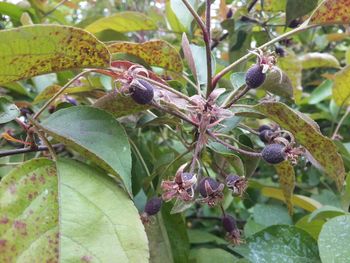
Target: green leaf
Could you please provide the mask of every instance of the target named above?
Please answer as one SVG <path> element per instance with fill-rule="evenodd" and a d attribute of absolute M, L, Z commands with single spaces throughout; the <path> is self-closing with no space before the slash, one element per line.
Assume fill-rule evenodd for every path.
<path fill-rule="evenodd" d="M 36 104 L 49 99 L 57 93 L 61 88 L 61 86 L 57 85 L 52 85 L 50 86 L 49 86 L 36 96 L 33 102 L 33 104 Z M 75 86 L 77 87 L 73 87 L 65 89 L 64 94 L 74 94 L 78 93 L 87 92 L 92 90 L 95 88 L 92 86 Z"/>
<path fill-rule="evenodd" d="M 285 161 L 281 163 L 274 166 L 276 170 L 279 177 L 279 181 L 281 189 L 282 189 L 285 200 L 290 214 L 293 214 L 293 208 L 292 199 L 293 193 L 295 186 L 295 174 L 293 166 L 291 165 L 289 161 Z"/>
<path fill-rule="evenodd" d="M 341 0 L 343 1 L 335 0 L 323 0 L 321 3 L 313 13 L 311 16 L 310 20 L 310 24 L 330 24 L 343 23 L 345 24 L 350 22 L 350 1 L 348 0 Z"/>
<path fill-rule="evenodd" d="M 293 195 L 292 198 L 292 203 L 293 205 L 304 209 L 311 212 L 321 207 L 323 205 L 322 204 L 315 200 L 306 196 L 300 195 Z M 281 189 L 274 188 L 270 187 L 263 187 L 261 190 L 262 195 L 273 198 L 283 201 L 285 201 L 284 195 Z"/>
<path fill-rule="evenodd" d="M 293 91 L 294 98 L 297 103 L 300 101 L 302 92 L 302 85 L 301 81 L 302 77 L 302 66 L 301 62 L 297 57 L 292 51 L 288 50 L 288 55 L 284 57 L 282 57 L 278 59 L 278 65 L 288 77 L 292 83 Z"/>
<path fill-rule="evenodd" d="M 184 56 L 191 71 L 193 76 L 196 81 L 196 83 L 198 82 L 198 78 L 197 73 L 195 61 L 192 53 L 189 41 L 187 37 L 186 33 L 183 33 L 182 38 L 182 48 Z"/>
<path fill-rule="evenodd" d="M 301 61 L 303 69 L 318 68 L 324 68 L 322 67 L 329 68 L 340 68 L 340 66 L 339 62 L 335 56 L 331 55 L 332 54 L 313 52 L 315 53 L 308 53 L 301 56 L 299 56 L 300 61 Z"/>
<path fill-rule="evenodd" d="M 245 172 L 244 165 L 240 157 L 239 157 L 230 150 L 221 144 L 216 142 L 210 142 L 208 145 L 209 148 L 218 153 L 224 156 L 235 171 L 235 173 L 239 175 L 240 176 L 245 176 Z"/>
<path fill-rule="evenodd" d="M 181 0 L 169 0 L 170 4 L 170 7 L 174 15 L 175 15 L 179 22 L 186 31 L 189 31 L 191 27 L 191 25 L 193 18 L 192 14 L 189 12 L 187 8 Z M 189 4 L 196 10 L 196 5 L 195 7 L 196 1 L 194 0 L 188 0 Z"/>
<path fill-rule="evenodd" d="M 54 162 L 46 159 L 33 159 L 14 169 L 1 180 L 0 189 L 0 262 L 37 262 L 58 261 L 58 210 L 57 187 L 58 181 Z"/>
<path fill-rule="evenodd" d="M 148 65 L 160 67 L 177 72 L 182 72 L 183 67 L 182 60 L 179 54 L 175 48 L 171 45 L 165 41 L 161 40 L 152 40 L 147 42 L 141 43 L 123 42 L 119 42 L 112 44 L 107 47 L 112 54 L 117 53 L 125 53 L 129 54 L 134 55 L 144 60 Z"/>
<path fill-rule="evenodd" d="M 196 249 L 191 249 L 190 253 L 190 257 L 191 263 L 214 263 L 212 262 L 219 263 L 233 263 L 237 262 L 238 258 L 233 255 L 225 250 L 224 249 L 216 248 L 194 248 Z"/>
<path fill-rule="evenodd" d="M 0 97 L 0 124 L 6 123 L 9 122 L 13 120 L 20 115 L 20 112 L 16 105 L 12 103 L 5 97 Z"/>
<path fill-rule="evenodd" d="M 320 232 L 325 222 L 324 220 L 314 220 L 310 222 L 309 223 L 309 219 L 310 215 L 307 215 L 303 217 L 294 225 L 297 227 L 302 229 L 308 233 L 316 240 L 317 240 Z"/>
<path fill-rule="evenodd" d="M 286 11 L 286 24 L 289 25 L 289 24 L 292 20 L 300 17 L 305 15 L 309 13 L 316 8 L 318 1 L 316 0 L 306 0 L 308 1 L 302 0 L 287 0 Z"/>
<path fill-rule="evenodd" d="M 118 32 L 128 32 L 146 30 L 155 30 L 158 28 L 155 22 L 149 17 L 139 12 L 134 12 L 129 11 L 125 12 L 120 12 L 113 15 L 96 20 L 85 28 L 88 31 L 92 33 L 97 33 L 101 31 L 109 29 L 114 30 Z"/>
<path fill-rule="evenodd" d="M 190 44 L 190 48 L 194 58 L 195 58 L 194 63 L 195 61 L 196 74 L 198 78 L 198 82 L 201 86 L 207 83 L 207 66 L 206 51 L 204 46 L 199 46 L 192 44 Z M 211 57 L 212 65 L 212 73 L 216 72 L 215 71 L 215 59 L 212 55 Z"/>
<path fill-rule="evenodd" d="M 4 84 L 10 82 L 35 76 L 41 74 L 68 69 L 94 67 L 99 67 L 108 66 L 110 59 L 110 55 L 107 49 L 103 43 L 99 41 L 92 35 L 81 29 L 66 26 L 52 25 L 33 25 L 7 30 L 0 31 L 0 37 L 2 40 L 0 44 L 0 58 L 1 62 L 0 69 L 0 84 Z"/>
<path fill-rule="evenodd" d="M 164 203 L 161 212 L 165 228 L 169 237 L 173 255 L 174 263 L 188 263 L 189 250 L 190 246 L 189 241 L 187 234 L 186 225 L 184 220 L 181 214 L 170 214 L 172 204 L 168 203 Z"/>
<path fill-rule="evenodd" d="M 246 73 L 244 72 L 236 72 L 232 74 L 231 73 L 230 80 L 232 85 L 235 91 L 241 87 L 245 84 L 245 77 Z"/>
<path fill-rule="evenodd" d="M 244 233 L 245 237 L 247 237 L 251 236 L 256 233 L 266 228 L 266 226 L 256 223 L 252 217 L 249 217 L 245 225 L 244 226 Z"/>
<path fill-rule="evenodd" d="M 306 232 L 293 226 L 280 225 L 276 225 L 267 228 L 246 239 L 246 244 L 234 248 L 234 250 L 249 260 L 253 263 L 272 262 L 277 262 L 281 263 L 286 262 L 297 262 L 310 263 L 319 262 L 318 250 L 316 241 Z"/>
<path fill-rule="evenodd" d="M 350 65 L 348 65 L 340 71 L 339 72 L 335 74 L 332 97 L 338 106 L 346 105 L 350 105 L 350 91 L 349 87 L 350 79 Z"/>
<path fill-rule="evenodd" d="M 16 21 L 17 23 L 20 22 L 21 15 L 26 11 L 17 5 L 5 2 L 1 2 L 0 5 L 0 12 L 1 14 L 9 16 L 11 19 L 12 20 Z"/>
<path fill-rule="evenodd" d="M 98 99 L 93 105 L 94 107 L 105 110 L 111 114 L 115 117 L 120 117 L 140 112 L 148 109 L 151 107 L 148 105 L 142 105 L 137 103 L 129 96 L 124 96 L 119 92 L 115 92 L 113 91 Z"/>
<path fill-rule="evenodd" d="M 131 154 L 130 147 L 127 136 L 122 126 L 109 114 L 99 109 L 85 106 L 77 106 L 57 111 L 40 124 L 43 130 L 57 140 L 64 143 L 84 156 L 92 160 L 98 165 L 121 179 L 128 192 L 131 193 Z"/>
<path fill-rule="evenodd" d="M 350 255 L 350 239 L 349 241 L 350 233 L 350 215 L 345 215 L 343 216 L 339 216 L 329 220 L 323 227 L 319 236 L 318 243 L 320 254 L 321 259 L 323 263 L 338 262 L 348 262 Z"/>
<path fill-rule="evenodd" d="M 337 216 L 347 214 L 342 209 L 335 207 L 327 205 L 326 205 L 314 211 L 310 214 L 309 221 L 310 222 L 314 220 L 318 220 L 332 218 Z"/>
<path fill-rule="evenodd" d="M 283 207 L 278 205 L 262 204 L 258 204 L 254 206 L 253 215 L 254 221 L 258 224 L 265 226 L 268 226 L 282 224 L 292 224 L 292 221 L 288 213 L 287 209 Z"/>
<path fill-rule="evenodd" d="M 301 113 L 293 110 L 284 104 L 276 102 L 265 102 L 257 105 L 255 108 L 285 129 L 291 132 L 295 137 L 298 143 L 304 146 L 318 162 L 323 168 L 327 175 L 335 181 L 339 190 L 342 189 L 345 173 L 343 161 L 337 151 L 337 148 L 333 142 L 328 138 L 324 136 L 317 130 L 315 128 L 309 120 L 304 117 Z"/>
<path fill-rule="evenodd" d="M 227 241 L 212 234 L 206 231 L 195 229 L 189 229 L 187 230 L 191 245 L 192 244 L 198 244 L 211 243 L 219 245 L 226 244 L 227 244 Z"/>
<path fill-rule="evenodd" d="M 318 103 L 328 98 L 332 95 L 332 91 L 333 81 L 329 80 L 325 80 L 316 88 L 311 92 L 308 103 L 313 105 Z"/>
<path fill-rule="evenodd" d="M 150 253 L 150 262 L 155 263 L 161 263 L 166 262 L 173 263 L 173 257 L 168 235 L 166 230 L 164 226 L 163 220 L 161 214 L 158 214 L 157 216 L 151 219 L 152 223 L 145 225 L 145 229 L 148 237 Z"/>
<path fill-rule="evenodd" d="M 260 88 L 268 91 L 276 95 L 290 99 L 293 99 L 293 88 L 292 83 L 288 76 L 283 72 L 282 73 L 282 79 L 279 72 L 274 70 L 268 73 L 264 82 L 261 86 Z"/>
<path fill-rule="evenodd" d="M 113 261 L 124 262 L 148 262 L 149 255 L 147 238 L 137 210 L 127 194 L 118 186 L 114 180 L 101 171 L 81 163 L 71 160 L 62 159 L 57 162 L 57 168 L 60 179 L 60 232 L 61 236 L 60 243 L 60 258 L 62 262 L 109 262 Z"/>
<path fill-rule="evenodd" d="M 285 11 L 286 7 L 286 1 L 288 0 L 278 0 L 280 1 L 272 0 L 264 0 L 263 3 L 263 7 L 264 11 L 278 12 L 279 11 Z"/>

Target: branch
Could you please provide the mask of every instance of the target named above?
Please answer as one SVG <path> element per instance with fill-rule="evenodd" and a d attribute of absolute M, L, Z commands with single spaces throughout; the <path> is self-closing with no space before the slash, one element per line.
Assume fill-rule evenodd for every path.
<path fill-rule="evenodd" d="M 320 25 L 307 25 L 305 26 L 301 25 L 301 26 L 283 34 L 267 42 L 259 47 L 258 48 L 258 49 L 262 49 L 271 45 L 279 41 L 292 35 L 306 30 Z M 237 65 L 253 56 L 253 54 L 251 53 L 247 53 L 247 54 L 237 60 L 225 68 L 221 71 L 215 76 L 214 77 L 212 81 L 212 86 L 214 89 L 220 79 L 229 72 Z"/>
<path fill-rule="evenodd" d="M 95 71 L 93 70 L 88 70 L 80 73 L 73 78 L 69 81 L 49 100 L 39 109 L 39 111 L 34 114 L 33 119 L 36 120 L 43 111 L 57 98 L 64 92 L 66 88 L 67 88 L 75 81 L 85 74 L 89 72 Z"/>
<path fill-rule="evenodd" d="M 206 29 L 207 35 L 203 34 L 203 38 L 205 43 L 206 50 L 207 68 L 207 92 L 206 97 L 210 97 L 209 96 L 213 89 L 211 84 L 212 80 L 212 72 L 211 53 L 211 30 L 210 25 L 211 17 L 210 13 L 211 4 L 211 0 L 206 0 Z"/>
<path fill-rule="evenodd" d="M 206 0 L 206 23 L 205 25 L 200 17 L 187 0 L 182 0 L 182 1 L 190 12 L 196 21 L 198 25 L 201 29 L 203 34 L 203 39 L 205 43 L 206 50 L 207 68 L 207 96 L 211 93 L 212 89 L 211 65 L 211 58 L 210 37 L 210 8 L 211 2 L 210 0 Z"/>
<path fill-rule="evenodd" d="M 261 153 L 257 152 L 252 152 L 241 149 L 231 145 L 228 143 L 218 138 L 215 134 L 210 131 L 207 130 L 207 134 L 213 139 L 219 143 L 225 146 L 229 149 L 235 152 L 252 157 L 261 157 Z"/>
<path fill-rule="evenodd" d="M 8 150 L 2 151 L 0 151 L 0 157 L 2 157 L 14 155 L 18 154 L 34 152 L 47 151 L 48 149 L 48 147 L 46 146 L 39 146 L 35 148 L 30 147 L 15 149 Z M 56 144 L 51 146 L 55 149 L 59 148 L 63 146 L 63 144 Z"/>

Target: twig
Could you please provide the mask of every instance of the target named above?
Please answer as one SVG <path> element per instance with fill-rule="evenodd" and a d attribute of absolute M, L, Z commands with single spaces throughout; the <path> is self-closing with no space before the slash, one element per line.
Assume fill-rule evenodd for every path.
<path fill-rule="evenodd" d="M 160 110 L 161 111 L 168 113 L 177 117 L 191 124 L 196 127 L 198 127 L 198 124 L 194 122 L 185 116 L 178 112 L 173 111 L 162 106 L 154 102 L 151 102 L 150 105 Z"/>
<path fill-rule="evenodd" d="M 48 140 L 43 132 L 38 129 L 40 129 L 40 125 L 33 119 L 30 118 L 29 120 L 34 126 L 35 127 L 31 127 L 33 128 L 40 138 L 44 143 L 47 147 L 53 160 L 56 161 L 57 159 L 56 153 L 55 153 L 54 149 L 51 144 Z"/>
<path fill-rule="evenodd" d="M 30 147 L 15 149 L 8 150 L 2 151 L 0 151 L 0 157 L 2 157 L 14 155 L 18 154 L 34 152 L 47 151 L 48 149 L 48 147 L 46 146 L 39 146 L 35 148 Z M 56 145 L 52 145 L 52 146 L 54 149 L 62 147 L 63 144 L 54 144 Z"/>
<path fill-rule="evenodd" d="M 58 8 L 66 2 L 68 0 L 63 0 L 60 2 L 54 7 L 49 11 L 44 14 L 44 17 L 48 16 L 52 13 L 58 9 L 56 8 Z"/>
<path fill-rule="evenodd" d="M 257 2 L 259 0 L 253 0 L 249 5 L 247 9 L 248 12 L 248 14 Z"/>
<path fill-rule="evenodd" d="M 36 120 L 43 111 L 57 98 L 64 92 L 66 88 L 67 88 L 74 82 L 82 76 L 87 73 L 94 71 L 95 70 L 87 70 L 80 73 L 73 78 L 69 81 L 49 100 L 39 109 L 39 111 L 34 114 L 33 119 Z"/>
<path fill-rule="evenodd" d="M 340 128 L 342 124 L 348 115 L 349 115 L 350 111 L 350 106 L 348 107 L 347 108 L 347 109 L 345 113 L 342 117 L 337 125 L 331 138 L 332 139 L 334 140 L 337 136 Z"/>
<path fill-rule="evenodd" d="M 206 50 L 207 68 L 207 96 L 211 93 L 212 89 L 211 78 L 211 59 L 210 38 L 210 30 L 209 31 L 208 33 L 207 28 L 208 25 L 210 29 L 210 27 L 210 23 L 211 22 L 206 21 L 205 25 L 200 17 L 187 0 L 182 0 L 182 1 L 190 12 L 201 29 L 203 34 L 203 39 L 205 43 Z M 211 2 L 210 0 L 206 0 L 206 20 L 207 20 L 209 15 L 209 21 L 210 21 L 210 8 Z M 210 84 L 209 82 L 210 79 Z"/>
<path fill-rule="evenodd" d="M 214 89 L 220 79 L 229 72 L 237 65 L 253 56 L 253 54 L 251 53 L 247 53 L 247 54 L 243 56 L 222 70 L 216 75 L 213 78 L 212 82 L 212 86 Z M 316 23 L 315 25 L 311 25 L 303 26 L 296 28 L 269 41 L 257 48 L 262 49 L 271 45 L 279 41 L 292 35 L 306 30 L 314 27 L 318 26 Z"/>
<path fill-rule="evenodd" d="M 175 94 L 179 97 L 184 99 L 190 103 L 194 105 L 196 104 L 189 98 L 189 97 L 182 93 L 168 86 L 151 79 L 141 75 L 137 75 L 137 77 L 145 80 L 152 84 L 160 87 L 166 90 Z"/>
<path fill-rule="evenodd" d="M 221 144 L 225 146 L 229 149 L 238 153 L 249 156 L 254 157 L 261 157 L 261 153 L 256 152 L 252 152 L 241 149 L 234 146 L 218 138 L 215 134 L 210 131 L 207 130 L 207 134 L 216 141 Z"/>
<path fill-rule="evenodd" d="M 230 98 L 233 94 L 233 97 L 232 100 L 227 103 L 228 104 L 223 107 L 225 108 L 229 108 L 236 102 L 246 94 L 250 89 L 246 84 L 243 89 L 238 94 L 234 94 L 235 93 L 231 94 Z"/>
<path fill-rule="evenodd" d="M 206 97 L 210 97 L 209 96 L 212 91 L 212 87 L 211 85 L 212 79 L 212 72 L 211 53 L 211 22 L 210 24 L 211 18 L 211 0 L 206 0 L 206 29 L 207 35 L 203 34 L 203 39 L 205 43 L 206 50 L 207 66 L 207 92 Z"/>

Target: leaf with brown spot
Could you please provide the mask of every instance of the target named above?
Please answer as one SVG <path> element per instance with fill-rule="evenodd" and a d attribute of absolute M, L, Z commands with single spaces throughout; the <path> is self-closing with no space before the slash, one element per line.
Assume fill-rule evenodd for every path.
<path fill-rule="evenodd" d="M 0 69 L 0 84 L 5 84 L 13 81 L 27 78 L 46 73 L 78 68 L 99 67 L 108 66 L 110 61 L 110 54 L 105 45 L 94 37 L 93 35 L 81 29 L 67 26 L 53 25 L 34 25 L 32 26 L 27 26 L 14 29 L 0 31 L 0 58 L 1 62 Z"/>
<path fill-rule="evenodd" d="M 340 71 L 339 72 L 335 74 L 334 83 L 332 91 L 332 96 L 337 105 L 341 106 L 344 105 L 349 105 L 350 103 L 350 65 L 348 65 Z"/>
<path fill-rule="evenodd" d="M 154 40 L 142 43 L 122 42 L 115 43 L 108 46 L 109 51 L 113 54 L 116 53 L 125 53 L 133 55 L 138 57 L 144 60 L 148 65 L 153 66 L 161 67 L 173 71 L 178 72 L 182 72 L 183 68 L 182 60 L 177 50 L 171 45 L 165 41 L 161 40 Z"/>
<path fill-rule="evenodd" d="M 47 159 L 33 159 L 16 168 L 3 178 L 0 184 L 0 262 L 58 262 L 58 215 L 59 211 L 58 207 L 57 188 L 58 182 L 56 174 L 55 163 Z"/>
<path fill-rule="evenodd" d="M 158 28 L 156 24 L 150 17 L 138 12 L 127 11 L 125 12 L 120 12 L 113 15 L 96 20 L 85 28 L 88 31 L 92 33 L 97 33 L 104 30 L 109 29 L 114 30 L 118 32 L 129 32 L 145 30 L 157 30 Z"/>
<path fill-rule="evenodd" d="M 142 105 L 137 103 L 130 97 L 121 95 L 121 93 L 116 91 L 112 91 L 99 99 L 92 105 L 97 108 L 102 109 L 110 113 L 115 117 L 120 117 L 128 115 L 133 114 L 149 109 L 151 107 L 148 105 Z"/>
<path fill-rule="evenodd" d="M 324 0 L 317 8 L 312 15 L 311 15 L 309 24 L 330 24 L 339 23 L 346 24 L 350 22 L 350 0 Z"/>
<path fill-rule="evenodd" d="M 36 96 L 33 102 L 33 104 L 37 104 L 38 103 L 49 99 L 52 97 L 60 90 L 61 86 L 57 85 L 53 85 L 49 86 Z M 83 85 L 85 86 L 78 86 L 65 89 L 64 94 L 73 94 L 85 92 L 90 91 L 91 91 L 95 88 L 92 86 L 87 86 Z"/>
<path fill-rule="evenodd" d="M 290 108 L 285 104 L 277 102 L 263 102 L 254 107 L 259 111 L 278 124 L 283 128 L 291 132 L 295 137 L 298 143 L 304 146 L 319 163 L 323 168 L 326 174 L 335 181 L 339 190 L 341 190 L 343 185 L 345 174 L 345 170 L 342 158 L 338 153 L 335 144 L 328 138 L 324 136 L 305 118 L 301 118 L 302 114 Z"/>
<path fill-rule="evenodd" d="M 293 193 L 295 186 L 295 174 L 293 166 L 288 162 L 290 161 L 285 161 L 281 163 L 276 165 L 275 164 L 275 168 L 279 177 L 279 182 L 288 208 L 289 214 L 293 215 L 293 206 L 292 199 Z"/>

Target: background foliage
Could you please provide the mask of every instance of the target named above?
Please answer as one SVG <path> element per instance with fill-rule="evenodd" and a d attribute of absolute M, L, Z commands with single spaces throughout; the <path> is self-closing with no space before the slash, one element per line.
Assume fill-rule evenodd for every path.
<path fill-rule="evenodd" d="M 201 29 L 184 3 L 188 3 L 205 22 L 205 1 L 192 0 L 140 1 L 78 1 L 31 1 L 0 1 L 0 126 L 2 135 L 0 157 L 0 262 L 238 262 L 350 262 L 350 177 L 346 177 L 350 168 L 350 50 L 349 46 L 350 0 L 260 0 L 223 0 L 211 1 L 211 40 L 209 47 Z M 142 224 L 140 216 L 148 199 L 161 195 L 161 181 L 173 178 L 181 164 L 192 162 L 198 130 L 174 115 L 177 109 L 189 118 L 189 109 L 198 92 L 204 96 L 212 85 L 218 93 L 218 106 L 244 90 L 245 73 L 256 59 L 247 51 L 262 46 L 276 53 L 278 67 L 283 71 L 282 82 L 278 73 L 271 71 L 260 88 L 250 91 L 230 108 L 231 115 L 211 130 L 241 150 L 260 152 L 266 145 L 257 137 L 259 125 L 273 123 L 290 132 L 298 144 L 306 150 L 294 167 L 287 161 L 271 166 L 258 157 L 235 152 L 211 138 L 200 155 L 197 173 L 224 182 L 225 175 L 235 174 L 248 179 L 248 187 L 242 197 L 235 196 L 225 187 L 222 205 L 211 208 L 199 202 L 184 203 L 179 200 L 163 203 L 161 211 L 150 219 L 152 223 Z M 155 108 L 153 104 L 141 105 L 116 91 L 125 72 L 136 63 L 148 70 L 149 80 L 163 109 Z M 244 243 L 236 246 L 229 242 L 221 222 L 222 211 L 235 217 Z M 207 67 L 207 56 L 211 58 L 211 69 Z"/>

